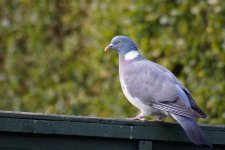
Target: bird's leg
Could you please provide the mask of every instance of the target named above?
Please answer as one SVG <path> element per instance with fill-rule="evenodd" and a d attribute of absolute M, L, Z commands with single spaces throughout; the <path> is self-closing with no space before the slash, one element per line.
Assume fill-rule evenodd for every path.
<path fill-rule="evenodd" d="M 141 112 L 140 114 L 134 117 L 130 118 L 127 119 L 134 120 L 145 120 L 144 117 L 144 116 Z"/>

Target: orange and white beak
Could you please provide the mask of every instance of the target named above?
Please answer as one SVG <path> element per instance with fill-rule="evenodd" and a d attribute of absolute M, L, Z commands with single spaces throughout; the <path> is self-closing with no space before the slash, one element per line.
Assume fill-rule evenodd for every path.
<path fill-rule="evenodd" d="M 105 52 L 109 50 L 112 50 L 114 45 L 112 44 L 108 44 L 110 45 L 106 46 L 104 50 Z"/>

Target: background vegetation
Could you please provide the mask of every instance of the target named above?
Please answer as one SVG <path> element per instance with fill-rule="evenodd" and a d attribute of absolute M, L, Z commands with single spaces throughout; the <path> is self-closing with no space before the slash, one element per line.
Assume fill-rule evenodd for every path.
<path fill-rule="evenodd" d="M 204 111 L 208 114 L 208 118 L 199 120 L 203 123 L 218 124 L 225 124 L 225 1 L 219 0 L 148 0 L 139 1 L 125 0 L 108 0 L 104 1 L 98 0 L 79 0 L 75 1 L 65 0 L 58 1 L 54 0 L 17 0 L 13 1 L 1 0 L 0 5 L 0 110 L 24 111 L 48 113 L 66 114 L 121 118 L 132 117 L 139 111 L 131 105 L 122 94 L 118 78 L 118 57 L 116 53 L 106 53 L 102 51 L 114 35 L 126 35 L 132 38 L 137 44 L 144 56 L 170 69 L 191 92 L 193 96 Z"/>

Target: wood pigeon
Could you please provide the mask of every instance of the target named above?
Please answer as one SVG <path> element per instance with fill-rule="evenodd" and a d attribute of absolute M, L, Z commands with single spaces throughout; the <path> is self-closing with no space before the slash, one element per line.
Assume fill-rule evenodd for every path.
<path fill-rule="evenodd" d="M 123 93 L 130 102 L 142 112 L 139 115 L 133 118 L 137 120 L 142 119 L 146 116 L 150 115 L 157 116 L 161 117 L 169 115 L 171 116 L 181 125 L 191 141 L 197 145 L 203 145 L 207 146 L 212 147 L 211 143 L 200 128 L 195 121 L 195 118 L 198 117 L 205 118 L 206 114 L 201 110 L 192 97 L 189 91 L 180 83 L 172 72 L 156 63 L 155 63 L 144 58 L 139 52 L 137 47 L 133 41 L 129 38 L 125 36 L 115 36 L 112 40 L 110 44 L 105 48 L 105 51 L 111 50 L 115 50 L 119 55 L 119 76 L 122 89 Z"/>

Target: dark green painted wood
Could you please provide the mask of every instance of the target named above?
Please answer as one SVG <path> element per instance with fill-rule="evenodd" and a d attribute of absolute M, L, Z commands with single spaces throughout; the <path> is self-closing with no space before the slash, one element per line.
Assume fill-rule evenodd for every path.
<path fill-rule="evenodd" d="M 214 147 L 212 149 L 207 147 L 199 147 L 193 144 L 194 143 L 189 143 L 175 142 L 171 142 L 159 141 L 155 141 L 151 144 L 153 145 L 153 150 L 225 150 L 225 146 L 223 145 L 214 145 Z"/>
<path fill-rule="evenodd" d="M 66 136 L 47 135 L 35 134 L 14 134 L 2 133 L 4 134 L 0 134 L 0 150 L 6 150 L 10 149 L 15 150 L 137 150 L 138 146 L 138 142 L 137 141 L 133 141 L 122 139 L 118 139 L 98 138 L 88 137 Z"/>
<path fill-rule="evenodd" d="M 91 118 L 87 117 L 80 117 L 60 115 L 52 115 L 16 112 L 0 111 L 0 150 L 5 149 L 11 149 L 15 150 L 26 149 L 32 150 L 41 149 L 63 149 L 67 150 L 72 149 L 116 149 L 135 149 L 148 150 L 181 149 L 208 149 L 195 146 L 189 141 L 181 127 L 175 123 L 168 123 L 144 121 L 132 121 L 124 119 Z M 209 138 L 213 142 L 215 150 L 225 149 L 225 126 L 204 126 L 201 127 Z"/>
<path fill-rule="evenodd" d="M 139 143 L 139 149 L 137 150 L 152 150 L 152 141 L 148 141 L 140 140 Z"/>

